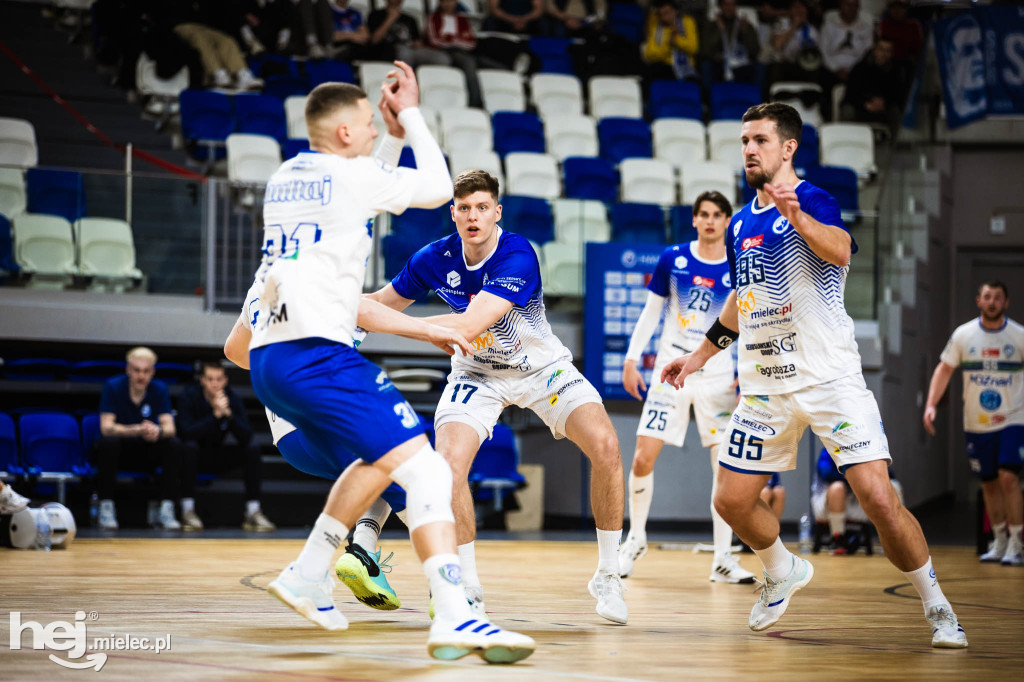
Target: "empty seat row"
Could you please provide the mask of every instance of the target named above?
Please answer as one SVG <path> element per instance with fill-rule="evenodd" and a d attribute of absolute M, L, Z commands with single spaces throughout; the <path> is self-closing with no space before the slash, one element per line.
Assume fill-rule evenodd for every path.
<path fill-rule="evenodd" d="M 92 472 L 84 455 L 99 436 L 99 415 L 88 415 L 83 418 L 81 428 L 76 418 L 66 413 L 41 412 L 22 414 L 17 421 L 17 430 L 12 416 L 0 412 L 0 474 L 23 476 L 27 475 L 40 476 L 45 480 L 44 474 L 60 472 L 72 475 L 84 475 Z"/>
<path fill-rule="evenodd" d="M 0 168 L 0 214 L 11 219 L 25 211 L 60 216 L 69 221 L 76 221 L 86 214 L 86 196 L 82 174 L 75 171 L 30 168 L 23 170 L 16 168 Z"/>

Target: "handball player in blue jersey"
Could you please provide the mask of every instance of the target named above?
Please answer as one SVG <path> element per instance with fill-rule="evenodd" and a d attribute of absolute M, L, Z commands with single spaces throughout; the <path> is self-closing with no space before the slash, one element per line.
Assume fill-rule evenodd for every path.
<path fill-rule="evenodd" d="M 797 177 L 792 162 L 800 142 L 802 122 L 796 110 L 780 102 L 752 106 L 743 116 L 741 141 L 746 181 L 758 191 L 753 201 L 733 215 L 726 239 L 733 289 L 721 315 L 695 352 L 672 361 L 661 376 L 680 387 L 715 354 L 737 341 L 741 397 L 719 456 L 719 470 L 714 506 L 739 536 L 753 549 L 764 565 L 765 585 L 749 617 L 749 627 L 756 632 L 770 627 L 784 614 L 794 593 L 808 584 L 814 574 L 810 562 L 789 552 L 779 538 L 779 521 L 758 495 L 773 472 L 795 469 L 798 443 L 807 426 L 823 440 L 877 530 L 887 557 L 920 593 L 935 648 L 966 648 L 967 638 L 937 581 L 921 526 L 899 500 L 887 474 L 891 457 L 876 401 L 864 382 L 852 321 L 844 307 L 845 280 L 856 245 L 842 219 L 837 201 L 828 193 Z"/>
<path fill-rule="evenodd" d="M 370 297 L 400 311 L 433 289 L 451 308 L 452 314 L 426 318 L 433 323 L 451 327 L 473 343 L 473 355 L 453 354 L 452 370 L 435 414 L 436 448 L 452 465 L 455 481 L 453 500 L 459 550 L 468 595 L 478 613 L 483 613 L 483 591 L 475 570 L 475 517 L 468 482 L 469 469 L 482 443 L 490 437 L 503 409 L 512 404 L 535 411 L 556 438 L 569 438 L 592 461 L 591 499 L 597 529 L 599 562 L 587 589 L 597 600 L 596 613 L 613 622 L 625 624 L 628 617 L 619 571 L 618 549 L 623 517 L 623 472 L 617 436 L 597 391 L 573 365 L 571 353 L 553 333 L 546 318 L 537 256 L 528 240 L 497 225 L 501 217 L 498 180 L 482 170 L 470 170 L 455 177 L 452 213 L 456 233 L 421 248 L 392 282 Z"/>

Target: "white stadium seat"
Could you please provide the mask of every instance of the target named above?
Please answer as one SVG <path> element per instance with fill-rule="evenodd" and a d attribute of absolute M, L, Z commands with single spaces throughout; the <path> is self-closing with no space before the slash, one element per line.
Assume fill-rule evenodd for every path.
<path fill-rule="evenodd" d="M 23 212 L 26 208 L 27 201 L 24 175 L 22 170 L 14 168 L 0 168 L 0 214 L 10 219 Z"/>
<path fill-rule="evenodd" d="M 564 244 L 577 245 L 588 242 L 608 242 L 611 237 L 611 229 L 606 207 L 601 201 L 570 199 L 558 199 L 553 202 L 553 209 L 555 240 Z"/>
<path fill-rule="evenodd" d="M 124 220 L 105 218 L 82 218 L 76 225 L 79 249 L 79 264 L 81 274 L 109 280 L 117 288 L 122 288 L 125 284 L 141 280 L 143 274 L 136 266 L 136 254 L 131 226 Z"/>
<path fill-rule="evenodd" d="M 741 169 L 744 165 L 741 140 L 742 130 L 742 123 L 738 121 L 721 121 L 713 121 L 707 126 L 709 160 L 724 163 L 735 170 Z"/>
<path fill-rule="evenodd" d="M 642 118 L 643 109 L 640 85 L 637 79 L 628 77 L 606 76 L 598 76 L 590 79 L 588 86 L 590 102 L 590 115 L 597 120 L 608 117 Z"/>
<path fill-rule="evenodd" d="M 526 101 L 523 86 L 522 78 L 517 72 L 497 69 L 481 69 L 477 72 L 480 85 L 484 109 L 491 113 L 499 111 L 510 111 L 521 112 L 526 110 Z"/>
<path fill-rule="evenodd" d="M 506 155 L 505 166 L 507 182 L 505 193 L 510 195 L 529 196 L 547 199 L 557 198 L 562 193 L 557 161 L 552 155 L 524 152 L 514 152 Z"/>
<path fill-rule="evenodd" d="M 38 149 L 34 127 L 30 122 L 22 119 L 0 117 L 0 166 L 35 167 L 38 162 Z"/>
<path fill-rule="evenodd" d="M 673 118 L 663 118 L 655 120 L 652 124 L 653 148 L 655 158 L 667 161 L 677 168 L 683 164 L 706 160 L 707 156 L 706 130 L 704 124 L 700 121 L 691 119 Z"/>
<path fill-rule="evenodd" d="M 77 271 L 75 264 L 75 249 L 73 241 L 71 224 L 65 219 L 59 216 L 22 213 L 13 219 L 13 227 L 15 247 L 15 257 L 23 273 L 31 277 L 29 284 L 34 287 L 61 288 L 72 280 Z"/>
<path fill-rule="evenodd" d="M 567 244 L 554 241 L 542 245 L 543 262 L 542 266 L 543 276 L 543 288 L 545 294 L 557 296 L 582 296 L 582 282 L 583 262 L 582 247 L 578 244 Z"/>
<path fill-rule="evenodd" d="M 870 175 L 877 170 L 875 165 L 873 132 L 870 125 L 861 123 L 831 123 L 822 125 L 819 131 L 821 164 L 827 166 L 843 166 L 852 168 L 860 175 Z"/>
<path fill-rule="evenodd" d="M 531 76 L 531 99 L 543 120 L 553 115 L 583 114 L 583 107 L 582 86 L 580 80 L 573 75 L 540 73 Z"/>
<path fill-rule="evenodd" d="M 480 109 L 458 108 L 448 108 L 440 111 L 441 129 L 444 142 L 444 148 L 450 155 L 457 150 L 482 151 L 491 151 L 493 147 L 493 136 L 490 116 Z"/>
<path fill-rule="evenodd" d="M 291 96 L 286 99 L 284 103 L 287 126 L 287 134 L 289 138 L 296 139 L 309 139 L 308 133 L 305 120 L 305 109 L 307 96 Z M 383 128 L 379 131 L 383 134 Z"/>
<path fill-rule="evenodd" d="M 379 93 L 381 85 L 385 78 L 387 73 L 397 68 L 391 62 L 377 61 L 365 61 L 360 63 L 359 68 L 359 79 L 362 89 L 368 93 Z"/>
<path fill-rule="evenodd" d="M 800 115 L 803 123 L 819 127 L 823 121 L 819 103 L 824 95 L 823 89 L 818 83 L 787 81 L 775 82 L 770 88 L 769 95 L 770 101 L 780 101 L 793 107 Z M 801 97 L 801 93 L 813 93 L 818 101 L 810 106 L 805 105 Z"/>
<path fill-rule="evenodd" d="M 228 175 L 230 181 L 244 183 L 266 183 L 282 162 L 280 147 L 274 138 L 263 135 L 233 133 L 227 137 L 226 143 L 227 153 Z"/>
<path fill-rule="evenodd" d="M 498 179 L 500 193 L 505 193 L 505 182 L 500 159 L 494 151 L 478 151 L 469 148 L 453 150 L 449 157 L 449 164 L 452 178 L 465 170 L 478 169 L 486 171 Z"/>
<path fill-rule="evenodd" d="M 464 73 L 459 69 L 447 66 L 425 65 L 419 67 L 416 74 L 420 90 L 421 102 L 439 111 L 451 108 L 465 108 L 468 103 L 468 94 Z"/>
<path fill-rule="evenodd" d="M 543 119 L 547 151 L 560 161 L 571 156 L 597 157 L 599 148 L 595 122 L 592 118 L 578 114 L 553 114 Z"/>
<path fill-rule="evenodd" d="M 721 193 L 731 202 L 735 202 L 737 191 L 736 171 L 729 165 L 718 162 L 711 161 L 690 163 L 681 165 L 681 176 L 680 203 L 684 205 L 692 205 L 697 196 L 704 191 L 717 191 Z"/>
<path fill-rule="evenodd" d="M 621 201 L 628 202 L 668 205 L 676 203 L 676 185 L 673 167 L 666 161 L 656 159 L 626 158 L 620 164 L 620 175 Z"/>

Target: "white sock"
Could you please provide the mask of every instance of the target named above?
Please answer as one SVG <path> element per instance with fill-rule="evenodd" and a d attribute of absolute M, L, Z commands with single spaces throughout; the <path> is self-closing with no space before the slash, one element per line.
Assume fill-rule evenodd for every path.
<path fill-rule="evenodd" d="M 653 472 L 643 476 L 636 476 L 631 469 L 629 476 L 629 487 L 630 533 L 641 540 L 646 538 L 646 524 L 653 495 Z"/>
<path fill-rule="evenodd" d="M 301 577 L 306 580 L 318 582 L 324 579 L 328 572 L 335 553 L 344 541 L 348 534 L 348 528 L 340 521 L 322 512 L 316 522 L 307 540 L 305 545 L 295 563 Z"/>
<path fill-rule="evenodd" d="M 768 576 L 777 581 L 783 579 L 792 571 L 795 561 L 795 557 L 784 545 L 780 537 L 777 537 L 774 543 L 767 548 L 759 550 L 755 548 L 753 551 L 761 561 Z"/>
<path fill-rule="evenodd" d="M 424 571 L 429 583 L 430 592 L 434 602 L 436 619 L 460 624 L 473 618 L 463 587 L 459 557 L 455 554 L 442 554 L 431 555 L 423 564 Z"/>
<path fill-rule="evenodd" d="M 1022 543 L 1022 531 L 1024 531 L 1024 525 L 1008 525 L 1009 533 L 1009 542 L 1018 546 Z"/>
<path fill-rule="evenodd" d="M 1007 527 L 1007 522 L 1005 521 L 997 524 L 993 523 L 991 526 L 994 536 L 997 540 L 1002 539 L 1006 539 L 1008 534 Z"/>
<path fill-rule="evenodd" d="M 932 564 L 931 556 L 927 561 L 921 568 L 903 573 L 913 585 L 921 598 L 926 615 L 931 607 L 940 604 L 949 604 L 939 585 Z"/>
<path fill-rule="evenodd" d="M 463 583 L 467 586 L 479 587 L 481 585 L 477 570 L 475 556 L 475 542 L 470 542 L 462 545 L 459 545 L 457 549 L 461 567 Z"/>
<path fill-rule="evenodd" d="M 599 560 L 598 571 L 605 573 L 613 573 L 618 575 L 619 569 L 618 550 L 621 539 L 621 529 L 617 530 L 605 530 L 597 529 L 597 534 L 599 549 Z"/>
<path fill-rule="evenodd" d="M 356 524 L 353 534 L 353 543 L 360 546 L 369 553 L 376 553 L 380 532 L 390 513 L 391 509 L 389 504 L 379 497 Z"/>
<path fill-rule="evenodd" d="M 833 536 L 837 534 L 842 535 L 845 533 L 846 528 L 845 517 L 845 513 L 839 512 L 841 513 L 828 512 L 828 519 L 830 532 Z"/>
<path fill-rule="evenodd" d="M 182 498 L 180 501 L 181 513 L 184 514 L 190 511 L 194 511 L 194 498 Z"/>
<path fill-rule="evenodd" d="M 249 517 L 261 510 L 261 504 L 259 500 L 248 500 L 246 503 L 246 511 L 245 513 L 246 517 Z"/>

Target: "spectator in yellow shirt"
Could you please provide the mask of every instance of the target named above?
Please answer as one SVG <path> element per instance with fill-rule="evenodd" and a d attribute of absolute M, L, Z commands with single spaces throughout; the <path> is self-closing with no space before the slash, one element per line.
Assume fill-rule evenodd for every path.
<path fill-rule="evenodd" d="M 642 53 L 646 64 L 648 80 L 689 79 L 696 80 L 700 79 L 693 60 L 699 49 L 697 24 L 691 15 L 680 13 L 672 0 L 662 0 L 652 6 L 648 13 L 647 24 L 647 36 Z"/>

